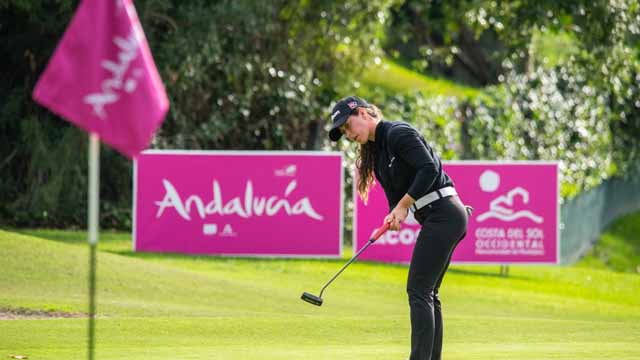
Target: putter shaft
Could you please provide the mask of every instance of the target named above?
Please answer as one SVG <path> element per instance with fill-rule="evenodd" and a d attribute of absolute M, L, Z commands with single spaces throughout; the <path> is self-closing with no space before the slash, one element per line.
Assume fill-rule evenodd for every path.
<path fill-rule="evenodd" d="M 343 272 L 345 268 L 349 266 L 362 252 L 372 244 L 375 240 L 371 239 L 370 239 L 365 246 L 362 247 L 345 265 L 327 282 L 322 288 L 319 297 L 322 298 L 322 295 L 325 289 Z"/>
<path fill-rule="evenodd" d="M 323 293 L 328 286 L 356 259 L 363 252 L 373 243 L 385 232 L 389 229 L 390 224 L 386 223 L 381 227 L 376 230 L 371 239 L 368 240 L 367 244 L 360 249 L 338 272 L 323 286 L 320 293 L 319 298 L 322 298 Z"/>

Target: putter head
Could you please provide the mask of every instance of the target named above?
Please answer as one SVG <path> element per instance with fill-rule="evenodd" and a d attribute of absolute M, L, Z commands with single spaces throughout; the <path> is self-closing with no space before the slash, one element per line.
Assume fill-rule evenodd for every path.
<path fill-rule="evenodd" d="M 301 299 L 307 302 L 317 306 L 321 306 L 323 302 L 323 299 L 310 293 L 304 292 L 301 297 Z"/>

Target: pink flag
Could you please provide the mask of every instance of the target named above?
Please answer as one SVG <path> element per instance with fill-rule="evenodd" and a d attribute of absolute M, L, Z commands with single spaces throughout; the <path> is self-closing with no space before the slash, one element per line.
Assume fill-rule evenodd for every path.
<path fill-rule="evenodd" d="M 155 131 L 160 125 L 170 105 L 150 52 L 142 28 L 131 0 L 83 0 L 34 90 L 33 95 L 35 100 L 59 115 L 87 131 L 97 133 L 102 140 L 129 157 L 134 157 L 147 147 Z"/>

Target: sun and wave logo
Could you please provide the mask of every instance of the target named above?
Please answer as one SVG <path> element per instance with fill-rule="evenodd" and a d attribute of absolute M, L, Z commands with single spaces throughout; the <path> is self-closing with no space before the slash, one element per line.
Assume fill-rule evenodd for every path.
<path fill-rule="evenodd" d="M 521 218 L 528 218 L 536 223 L 540 224 L 544 221 L 543 217 L 537 215 L 529 210 L 514 211 L 513 206 L 516 198 L 519 197 L 524 204 L 528 204 L 530 200 L 530 193 L 524 188 L 519 186 L 512 189 L 506 194 L 501 195 L 491 201 L 490 206 L 490 210 L 477 216 L 478 222 L 482 222 L 488 219 L 495 218 L 507 222 L 511 222 Z M 495 192 L 498 188 L 500 184 L 500 176 L 495 172 L 487 169 L 479 178 L 481 190 L 485 192 Z"/>

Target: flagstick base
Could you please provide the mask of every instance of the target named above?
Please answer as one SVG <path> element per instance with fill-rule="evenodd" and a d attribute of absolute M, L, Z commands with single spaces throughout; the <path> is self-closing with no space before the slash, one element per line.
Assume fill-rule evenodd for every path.
<path fill-rule="evenodd" d="M 96 286 L 96 252 L 97 244 L 90 244 L 89 268 L 89 318 L 88 341 L 88 358 L 92 360 L 94 359 L 95 339 L 95 324 L 96 302 L 95 296 Z"/>

